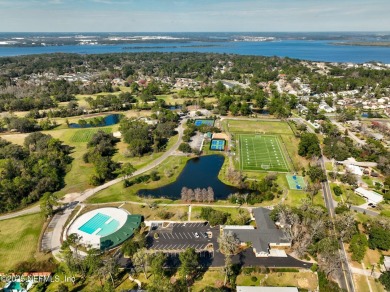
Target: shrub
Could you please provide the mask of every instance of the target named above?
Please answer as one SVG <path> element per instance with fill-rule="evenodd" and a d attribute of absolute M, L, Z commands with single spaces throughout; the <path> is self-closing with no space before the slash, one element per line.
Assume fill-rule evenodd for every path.
<path fill-rule="evenodd" d="M 255 282 L 259 279 L 255 276 L 252 276 L 251 279 L 252 282 Z"/>
<path fill-rule="evenodd" d="M 180 151 L 186 153 L 191 153 L 192 151 L 192 149 L 188 143 L 181 143 L 178 149 Z"/>
<path fill-rule="evenodd" d="M 150 175 L 150 177 L 152 180 L 153 181 L 158 181 L 160 178 L 160 176 L 159 176 L 157 171 L 152 171 Z"/>
<path fill-rule="evenodd" d="M 173 213 L 165 210 L 160 210 L 162 211 L 159 211 L 157 215 L 162 219 L 166 220 L 171 218 L 175 215 Z"/>
<path fill-rule="evenodd" d="M 334 185 L 333 190 L 336 196 L 338 196 L 342 195 L 343 191 L 342 193 L 342 190 L 340 186 L 335 186 Z"/>

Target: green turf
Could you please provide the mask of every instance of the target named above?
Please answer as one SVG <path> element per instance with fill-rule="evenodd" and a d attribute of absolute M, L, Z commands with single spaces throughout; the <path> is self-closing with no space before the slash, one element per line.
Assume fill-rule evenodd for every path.
<path fill-rule="evenodd" d="M 271 135 L 245 134 L 239 134 L 240 164 L 242 170 L 247 171 L 261 170 L 262 171 L 268 171 L 289 172 L 289 166 L 281 148 L 280 142 L 277 136 Z"/>
<path fill-rule="evenodd" d="M 111 133 L 112 132 L 112 128 L 108 127 L 109 128 L 104 127 L 106 128 L 99 128 L 87 129 L 83 129 L 77 130 L 71 138 L 71 142 L 89 142 L 94 134 L 101 130 L 107 133 Z"/>

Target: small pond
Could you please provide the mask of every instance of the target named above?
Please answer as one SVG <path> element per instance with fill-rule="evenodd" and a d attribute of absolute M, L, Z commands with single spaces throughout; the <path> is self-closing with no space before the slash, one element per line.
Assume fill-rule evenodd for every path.
<path fill-rule="evenodd" d="M 226 199 L 229 195 L 240 191 L 239 189 L 225 184 L 218 179 L 218 174 L 223 164 L 225 158 L 221 155 L 210 155 L 197 158 L 190 159 L 175 182 L 156 189 L 143 189 L 139 190 L 138 195 L 145 196 L 151 195 L 153 197 L 163 197 L 173 199 L 180 199 L 181 195 L 181 191 L 183 187 L 192 188 L 190 189 L 212 187 L 214 191 L 214 199 Z"/>
<path fill-rule="evenodd" d="M 72 123 L 69 124 L 69 128 L 87 128 L 98 127 L 115 125 L 115 124 L 119 123 L 121 116 L 120 114 L 110 114 L 101 119 L 101 122 L 96 124 L 97 123 L 89 123 L 95 119 L 98 119 L 102 117 L 90 118 L 85 119 L 85 121 L 88 123 L 84 124 Z"/>

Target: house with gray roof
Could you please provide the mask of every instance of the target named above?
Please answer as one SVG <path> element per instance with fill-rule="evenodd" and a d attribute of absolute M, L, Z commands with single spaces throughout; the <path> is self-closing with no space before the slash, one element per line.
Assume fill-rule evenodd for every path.
<path fill-rule="evenodd" d="M 255 219 L 257 228 L 253 226 L 235 226 L 231 225 L 222 227 L 224 233 L 230 231 L 234 233 L 240 241 L 242 245 L 246 245 L 251 244 L 256 257 L 281 257 L 286 256 L 284 249 L 291 246 L 291 242 L 286 239 L 282 231 L 275 224 L 271 219 L 269 215 L 270 215 L 271 210 L 264 208 L 256 208 L 252 210 L 252 212 Z"/>

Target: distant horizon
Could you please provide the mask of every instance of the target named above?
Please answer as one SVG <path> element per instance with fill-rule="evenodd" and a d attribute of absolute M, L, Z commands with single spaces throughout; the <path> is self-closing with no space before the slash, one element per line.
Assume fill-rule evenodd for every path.
<path fill-rule="evenodd" d="M 338 30 L 320 31 L 322 30 L 314 31 L 1 31 L 0 29 L 0 33 L 149 33 L 191 33 L 390 33 L 390 30 L 386 31 L 382 31 L 368 30 L 367 31 L 361 30 Z"/>
<path fill-rule="evenodd" d="M 326 1 L 316 0 L 207 0 L 108 0 L 41 0 L 37 1 L 25 0 L 0 0 L 0 27 L 9 32 L 137 32 L 236 32 L 329 32 L 347 31 L 366 32 L 387 31 L 390 26 L 390 19 L 387 14 L 390 9 L 390 0 L 330 0 Z"/>

